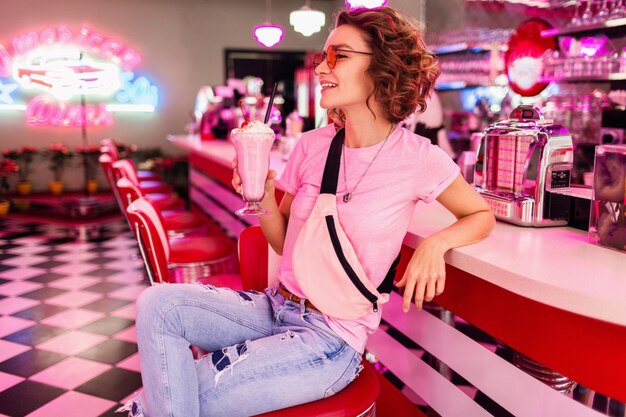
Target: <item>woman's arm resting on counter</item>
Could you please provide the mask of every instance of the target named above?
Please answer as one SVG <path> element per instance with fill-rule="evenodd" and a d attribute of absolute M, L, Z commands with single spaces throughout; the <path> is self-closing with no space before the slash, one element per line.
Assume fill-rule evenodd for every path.
<path fill-rule="evenodd" d="M 402 278 L 396 285 L 400 287 L 405 286 L 403 301 L 403 310 L 407 313 L 413 298 L 417 309 L 421 309 L 423 301 L 430 301 L 436 296 L 443 292 L 445 284 L 445 266 L 444 255 L 450 249 L 475 243 L 486 238 L 495 225 L 495 219 L 490 208 L 481 196 L 459 175 L 440 195 L 436 200 L 456 217 L 457 221 L 448 227 L 424 239 L 417 247 Z"/>

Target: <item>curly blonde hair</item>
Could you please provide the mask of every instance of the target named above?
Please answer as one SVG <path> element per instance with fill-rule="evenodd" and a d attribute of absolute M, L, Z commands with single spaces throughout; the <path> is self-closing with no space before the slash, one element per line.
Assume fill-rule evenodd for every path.
<path fill-rule="evenodd" d="M 436 57 L 426 46 L 420 31 L 408 18 L 395 9 L 388 7 L 382 7 L 373 9 L 360 8 L 342 11 L 336 17 L 335 28 L 344 25 L 349 25 L 361 31 L 373 54 L 367 73 L 371 76 L 375 86 L 374 90 L 367 100 L 367 105 L 370 110 L 369 101 L 373 95 L 380 104 L 387 118 L 393 123 L 398 123 L 404 120 L 415 111 L 422 112 L 426 109 L 426 101 L 440 73 Z M 332 109 L 339 116 L 343 116 L 339 110 Z"/>

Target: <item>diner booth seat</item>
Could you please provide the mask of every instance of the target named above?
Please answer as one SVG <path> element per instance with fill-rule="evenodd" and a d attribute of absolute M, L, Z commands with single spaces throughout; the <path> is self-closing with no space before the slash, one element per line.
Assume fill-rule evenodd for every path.
<path fill-rule="evenodd" d="M 157 204 L 155 204 L 162 217 L 163 225 L 167 232 L 169 238 L 175 238 L 203 234 L 207 234 L 208 230 L 204 217 L 198 214 L 182 210 L 160 210 Z M 120 178 L 116 183 L 116 188 L 121 198 L 122 203 L 121 208 L 125 216 L 127 216 L 127 208 L 130 203 L 145 196 L 141 189 L 134 184 L 127 178 Z"/>
<path fill-rule="evenodd" d="M 141 255 L 144 261 L 151 284 L 162 283 L 209 282 L 215 285 L 241 289 L 241 278 L 236 275 L 230 275 L 236 268 L 235 246 L 230 239 L 220 236 L 189 236 L 173 239 L 168 238 L 163 219 L 159 211 L 151 201 L 143 196 L 128 205 L 127 212 L 129 223 L 136 237 Z M 212 278 L 213 275 L 221 275 L 221 278 Z"/>
<path fill-rule="evenodd" d="M 101 146 L 100 151 L 110 156 L 114 162 L 120 159 L 119 151 L 117 145 L 113 139 L 108 138 L 101 141 Z M 137 170 L 137 174 L 139 181 L 162 181 L 162 178 L 157 174 L 151 171 L 147 170 Z"/>

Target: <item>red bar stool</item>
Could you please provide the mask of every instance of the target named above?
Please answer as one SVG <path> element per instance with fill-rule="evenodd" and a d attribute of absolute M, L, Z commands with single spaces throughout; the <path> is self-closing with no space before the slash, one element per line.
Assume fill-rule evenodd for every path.
<path fill-rule="evenodd" d="M 149 194 L 154 193 L 172 194 L 172 187 L 161 181 L 140 181 L 137 175 L 137 172 L 133 162 L 127 159 L 124 159 L 113 162 L 114 174 L 118 173 L 132 181 L 136 185 L 145 193 Z M 115 177 L 115 180 L 119 180 L 120 177 Z"/>
<path fill-rule="evenodd" d="M 132 175 L 133 167 L 129 165 L 127 160 L 120 160 L 115 162 L 111 165 L 111 169 L 113 181 L 113 186 L 117 188 L 117 181 L 122 178 L 127 178 L 131 183 L 139 188 L 143 194 L 156 204 L 159 210 L 183 210 L 185 206 L 185 202 L 181 199 L 170 192 L 154 192 L 146 191 L 136 180 L 136 176 Z M 124 204 L 125 207 L 128 204 Z"/>
<path fill-rule="evenodd" d="M 192 235 L 206 234 L 208 231 L 207 224 L 202 216 L 188 211 L 176 210 L 167 210 L 165 211 L 159 210 L 163 220 L 163 225 L 167 232 L 169 238 L 177 238 Z M 122 208 L 125 215 L 128 205 L 132 202 L 142 197 L 145 197 L 144 193 L 127 178 L 122 178 L 117 181 L 116 186 L 122 201 Z M 154 204 L 158 210 L 158 205 Z"/>
<path fill-rule="evenodd" d="M 236 275 L 230 275 L 236 268 L 235 246 L 229 238 L 214 236 L 191 236 L 175 239 L 168 239 L 166 230 L 163 226 L 163 220 L 159 212 L 147 198 L 141 197 L 129 204 L 127 211 L 129 223 L 137 239 L 141 255 L 144 260 L 149 278 L 152 284 L 167 282 L 171 283 L 196 282 L 203 278 L 209 277 L 207 282 L 213 285 L 233 287 L 239 281 L 238 288 L 241 288 L 241 278 Z M 209 276 L 223 274 L 220 278 L 214 278 Z"/>
<path fill-rule="evenodd" d="M 121 176 L 122 172 L 114 173 L 113 165 L 113 161 L 110 155 L 106 154 L 101 154 L 99 158 L 99 162 L 108 184 L 114 195 L 119 207 L 123 212 L 126 217 L 125 208 L 127 204 L 124 204 L 121 200 L 117 186 L 116 176 Z M 185 204 L 183 200 L 170 194 L 151 194 L 150 197 L 160 210 L 171 210 L 184 208 Z"/>
<path fill-rule="evenodd" d="M 117 145 L 113 139 L 108 138 L 101 141 L 101 152 L 110 155 L 114 162 L 120 159 L 119 151 Z M 162 181 L 162 178 L 157 174 L 151 171 L 143 170 L 137 170 L 137 175 L 140 181 Z"/>
<path fill-rule="evenodd" d="M 380 387 L 377 372 L 369 362 L 362 360 L 363 369 L 355 380 L 350 383 L 347 387 L 333 396 L 316 401 L 257 415 L 257 417 L 376 417 L 376 401 L 380 392 Z"/>
<path fill-rule="evenodd" d="M 103 172 L 106 180 L 119 206 L 122 211 L 124 206 L 122 201 L 114 179 L 112 164 L 114 162 L 111 156 L 107 154 L 103 153 L 99 156 L 98 161 Z"/>

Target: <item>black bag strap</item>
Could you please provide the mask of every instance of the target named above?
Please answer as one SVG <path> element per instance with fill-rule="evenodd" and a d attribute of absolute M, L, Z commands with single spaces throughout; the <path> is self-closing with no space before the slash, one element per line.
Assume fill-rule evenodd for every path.
<path fill-rule="evenodd" d="M 320 190 L 320 194 L 336 194 L 339 172 L 343 145 L 345 137 L 345 132 L 342 127 L 335 135 L 330 146 L 325 166 Z"/>
<path fill-rule="evenodd" d="M 377 287 L 377 291 L 382 294 L 383 293 L 390 293 L 393 289 L 394 280 L 399 262 L 401 257 L 400 252 L 392 264 L 384 279 L 381 284 Z"/>
<path fill-rule="evenodd" d="M 339 173 L 344 140 L 345 140 L 345 129 L 338 130 L 331 143 L 326 161 L 320 190 L 320 194 L 336 194 Z M 380 293 L 390 293 L 392 290 L 397 267 L 400 260 L 400 252 L 392 264 L 383 281 L 376 290 Z"/>

